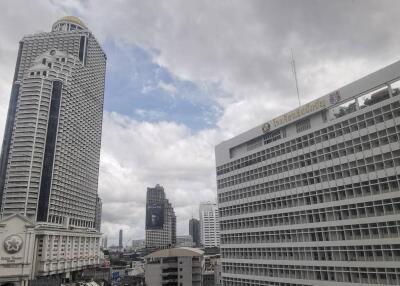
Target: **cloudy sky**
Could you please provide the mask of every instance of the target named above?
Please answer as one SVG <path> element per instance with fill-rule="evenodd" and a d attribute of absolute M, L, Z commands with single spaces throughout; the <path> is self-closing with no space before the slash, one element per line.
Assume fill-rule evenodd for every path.
<path fill-rule="evenodd" d="M 101 42 L 108 56 L 99 188 L 99 192 L 103 200 L 103 232 L 107 234 L 111 243 L 115 242 L 118 230 L 124 228 L 126 244 L 129 240 L 144 238 L 145 195 L 147 186 L 162 184 L 177 213 L 178 235 L 188 234 L 188 219 L 198 216 L 198 202 L 216 199 L 214 146 L 221 141 L 296 107 L 297 101 L 290 63 L 291 48 L 295 56 L 302 102 L 309 101 L 399 59 L 400 41 L 397 21 L 400 10 L 400 1 L 284 1 L 194 0 L 144 1 L 44 0 L 40 1 L 2 0 L 0 4 L 0 139 L 2 138 L 19 40 L 25 35 L 41 31 L 49 31 L 53 22 L 65 15 L 75 15 L 83 20 Z"/>

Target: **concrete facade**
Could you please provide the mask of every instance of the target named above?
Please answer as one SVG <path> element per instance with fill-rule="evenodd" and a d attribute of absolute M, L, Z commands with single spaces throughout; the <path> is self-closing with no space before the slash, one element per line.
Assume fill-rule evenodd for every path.
<path fill-rule="evenodd" d="M 400 83 L 400 61 L 382 69 L 285 114 L 269 121 L 216 146 L 216 166 L 221 235 L 222 279 L 224 285 L 323 285 L 400 285 L 400 142 Z"/>
<path fill-rule="evenodd" d="M 200 232 L 200 242 L 202 246 L 207 248 L 210 247 L 219 247 L 220 243 L 220 236 L 218 218 L 219 217 L 217 204 L 209 202 L 200 203 L 199 210 Z"/>
<path fill-rule="evenodd" d="M 181 247 L 183 248 L 174 248 L 157 251 L 145 257 L 146 264 L 145 265 L 145 285 L 150 286 L 173 285 L 179 286 L 182 285 L 202 286 L 202 276 L 204 268 L 203 252 L 197 249 Z"/>
<path fill-rule="evenodd" d="M 96 201 L 96 205 L 95 222 L 95 229 L 99 232 L 101 231 L 102 213 L 102 201 L 100 197 L 98 196 L 97 195 Z"/>
<path fill-rule="evenodd" d="M 20 286 L 28 286 L 28 281 L 34 278 L 34 271 L 35 257 L 34 253 L 35 239 L 34 222 L 19 214 L 15 214 L 5 219 L 0 222 L 0 241 L 2 245 L 0 247 L 0 285 L 5 282 Z M 14 242 L 14 245 L 9 245 L 13 248 L 8 249 L 7 241 Z M 14 237 L 16 240 L 12 241 Z"/>

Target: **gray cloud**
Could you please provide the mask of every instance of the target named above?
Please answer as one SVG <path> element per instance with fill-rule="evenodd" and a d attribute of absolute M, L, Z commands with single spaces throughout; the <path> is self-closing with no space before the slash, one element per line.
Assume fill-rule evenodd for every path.
<path fill-rule="evenodd" d="M 329 60 L 349 62 L 353 59 L 364 59 L 369 61 L 371 65 L 377 66 L 384 62 L 390 62 L 396 58 L 399 44 L 393 35 L 394 29 L 393 21 L 397 16 L 398 1 L 236 1 L 172 1 L 155 3 L 151 1 L 121 1 L 119 10 L 115 11 L 115 4 L 110 2 L 98 7 L 93 2 L 83 13 L 95 30 L 101 31 L 104 37 L 111 36 L 126 43 L 135 43 L 156 51 L 155 60 L 181 77 L 196 81 L 201 80 L 218 82 L 234 96 L 247 97 L 265 95 L 271 90 L 283 91 L 291 101 L 294 91 L 289 62 L 290 56 L 290 47 L 294 49 L 298 61 L 300 77 L 303 69 L 308 69 L 319 62 Z M 106 17 L 110 21 L 103 21 Z"/>
<path fill-rule="evenodd" d="M 217 142 L 290 109 L 297 105 L 295 90 L 290 64 L 290 49 L 292 48 L 296 57 L 302 102 L 308 101 L 398 59 L 399 41 L 396 22 L 400 1 L 315 1 L 207 1 L 93 1 L 10 1 L 0 1 L 0 63 L 0 135 L 3 127 L 19 39 L 25 34 L 48 29 L 57 18 L 65 13 L 79 14 L 101 40 L 109 39 L 120 45 L 139 45 L 153 54 L 154 61 L 166 68 L 176 77 L 192 81 L 200 85 L 220 86 L 221 94 L 215 93 L 216 100 L 221 104 L 221 115 L 215 129 L 194 133 L 186 127 L 172 122 L 161 122 L 157 123 L 137 122 L 117 114 L 105 113 L 99 188 L 104 201 L 104 231 L 114 238 L 119 227 L 125 228 L 126 237 L 143 238 L 145 187 L 159 183 L 164 185 L 178 215 L 180 233 L 187 233 L 186 219 L 197 213 L 196 206 L 200 200 L 211 200 L 215 198 L 215 185 L 213 147 Z"/>

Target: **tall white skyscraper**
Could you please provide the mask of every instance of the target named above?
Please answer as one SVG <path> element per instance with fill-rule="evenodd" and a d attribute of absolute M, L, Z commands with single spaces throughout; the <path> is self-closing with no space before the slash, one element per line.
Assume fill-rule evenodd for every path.
<path fill-rule="evenodd" d="M 295 285 L 300 286 L 343 285 L 400 285 L 400 78 L 400 61 L 301 106 L 216 146 L 217 183 L 221 233 L 222 278 L 224 285 L 234 286 L 249 285 Z"/>
<path fill-rule="evenodd" d="M 7 236 L 21 242 L 22 248 L 33 247 L 30 249 L 17 251 L 35 257 L 28 280 L 34 277 L 77 270 L 98 263 L 100 236 L 95 230 L 99 167 L 106 61 L 106 56 L 95 37 L 81 20 L 75 17 L 67 16 L 57 21 L 53 26 L 51 31 L 25 36 L 20 42 L 0 159 L 0 193 L 1 219 L 6 222 L 23 218 L 24 223 L 35 226 L 32 239 L 25 241 L 23 235 L 12 233 L 18 231 L 16 222 L 5 227 Z M 54 259 L 64 262 L 55 264 L 48 259 Z M 30 266 L 25 262 L 25 275 Z M 3 267 L 0 263 L 0 283 Z M 34 248 L 35 252 L 29 252 Z"/>
<path fill-rule="evenodd" d="M 200 231 L 200 240 L 201 244 L 205 247 L 214 247 L 220 245 L 219 224 L 218 219 L 218 208 L 216 203 L 206 202 L 202 202 L 204 203 L 200 203 L 199 209 Z"/>

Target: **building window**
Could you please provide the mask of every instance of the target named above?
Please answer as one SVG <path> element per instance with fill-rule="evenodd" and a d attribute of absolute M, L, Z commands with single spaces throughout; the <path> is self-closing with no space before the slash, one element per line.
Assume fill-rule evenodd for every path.
<path fill-rule="evenodd" d="M 37 221 L 47 221 L 48 215 L 48 211 L 50 192 L 51 185 L 52 181 L 53 167 L 54 156 L 56 141 L 56 136 L 58 128 L 58 119 L 60 106 L 62 87 L 62 81 L 54 81 L 53 86 L 51 98 L 48 124 L 47 129 L 45 149 L 43 162 L 42 169 L 42 173 L 38 206 Z"/>
<path fill-rule="evenodd" d="M 85 36 L 81 36 L 80 41 L 79 58 L 80 61 L 83 62 L 84 62 L 84 58 L 86 45 L 86 38 Z"/>
<path fill-rule="evenodd" d="M 327 122 L 327 111 L 325 110 L 321 112 L 322 118 L 322 119 L 324 123 Z"/>
<path fill-rule="evenodd" d="M 281 130 L 275 130 L 277 131 L 273 131 L 265 135 L 264 136 L 264 144 L 268 144 L 278 140 L 282 138 L 281 134 Z"/>
<path fill-rule="evenodd" d="M 250 151 L 259 147 L 261 147 L 263 142 L 262 141 L 262 137 L 258 137 L 258 138 L 252 140 L 248 142 L 247 142 L 246 146 L 247 144 L 247 151 Z"/>
<path fill-rule="evenodd" d="M 333 117 L 333 119 L 339 118 L 355 111 L 356 111 L 356 109 L 357 103 L 355 99 L 348 101 L 341 105 L 333 108 L 331 110 Z"/>
<path fill-rule="evenodd" d="M 311 126 L 310 119 L 308 118 L 297 122 L 296 124 L 296 128 L 297 132 L 298 133 L 302 132 L 311 128 Z"/>

